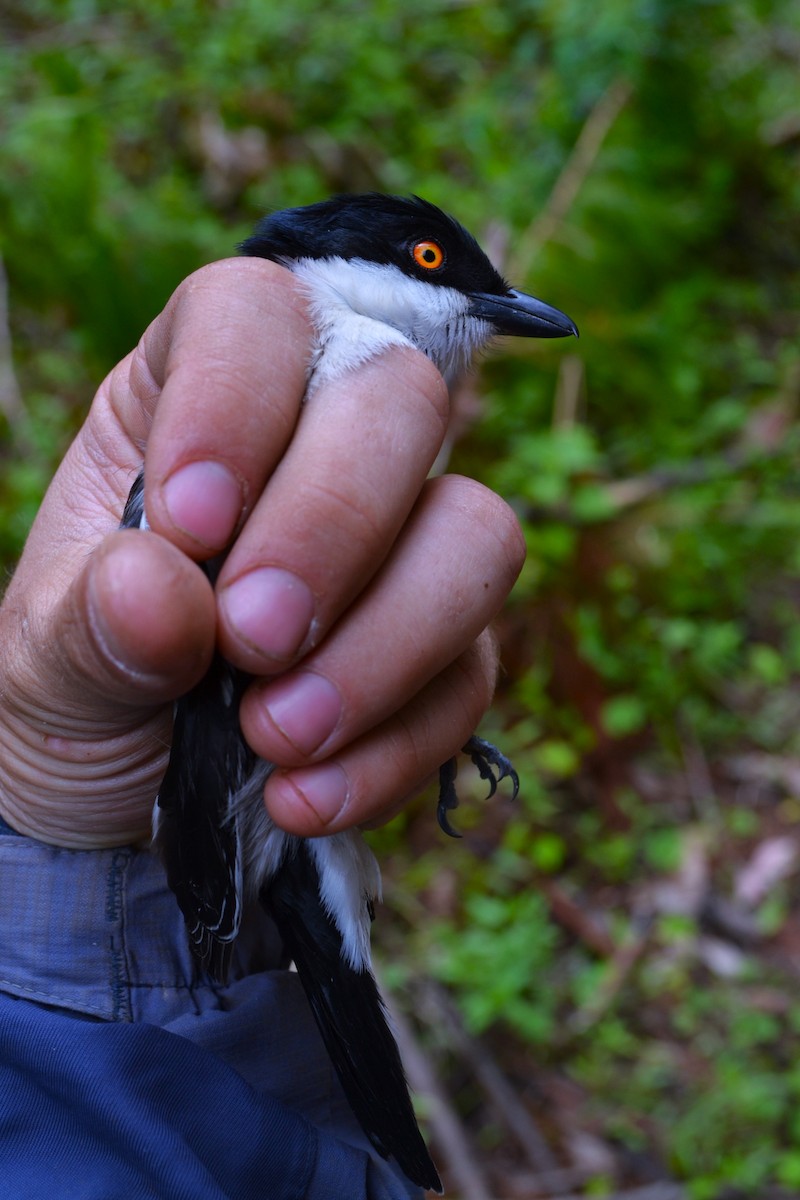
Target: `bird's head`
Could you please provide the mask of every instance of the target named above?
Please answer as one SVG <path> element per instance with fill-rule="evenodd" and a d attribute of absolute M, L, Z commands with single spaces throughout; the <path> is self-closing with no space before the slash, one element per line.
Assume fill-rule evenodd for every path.
<path fill-rule="evenodd" d="M 284 210 L 266 217 L 240 248 L 245 255 L 269 258 L 290 268 L 300 277 L 309 296 L 312 318 L 319 334 L 319 370 L 329 377 L 340 374 L 390 344 L 408 341 L 427 354 L 447 377 L 466 367 L 474 351 L 498 334 L 547 338 L 577 335 L 577 327 L 564 313 L 508 285 L 469 232 L 459 222 L 423 199 L 373 193 L 340 196 L 309 206 Z"/>

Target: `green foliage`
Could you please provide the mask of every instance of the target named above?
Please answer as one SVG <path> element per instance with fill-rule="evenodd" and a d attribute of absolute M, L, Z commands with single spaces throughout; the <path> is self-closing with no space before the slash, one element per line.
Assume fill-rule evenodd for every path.
<path fill-rule="evenodd" d="M 440 978 L 459 989 L 468 1023 L 474 1032 L 481 1032 L 499 1019 L 506 1021 L 527 1040 L 535 1044 L 546 1043 L 552 1035 L 555 1021 L 555 995 L 541 990 L 537 985 L 541 970 L 550 965 L 556 936 L 548 921 L 544 901 L 534 892 L 523 892 L 507 898 L 475 894 L 469 896 L 465 906 L 465 925 L 456 939 L 446 929 L 434 930 L 433 937 L 440 944 L 441 955 L 435 967 Z"/>
<path fill-rule="evenodd" d="M 725 765 L 739 754 L 798 755 L 800 508 L 797 503 L 800 254 L 798 250 L 797 7 L 791 0 L 611 0 L 593 8 L 575 0 L 458 4 L 445 0 L 298 0 L 290 5 L 251 0 L 107 3 L 102 0 L 9 0 L 0 11 L 0 249 L 9 281 L 11 331 L 24 412 L 8 411 L 0 433 L 0 556 L 12 565 L 46 483 L 102 374 L 128 351 L 185 273 L 231 251 L 263 210 L 361 187 L 422 193 L 507 250 L 507 275 L 573 315 L 582 330 L 579 344 L 530 343 L 494 354 L 480 372 L 485 415 L 457 448 L 455 467 L 482 478 L 516 506 L 530 555 L 502 629 L 506 664 L 494 721 L 524 780 L 518 806 L 492 800 L 490 829 L 467 777 L 460 846 L 408 852 L 414 821 L 376 836 L 397 861 L 386 886 L 409 926 L 401 943 L 456 994 L 469 1025 L 509 1056 L 566 1073 L 584 1089 L 580 1120 L 630 1150 L 654 1147 L 696 1200 L 717 1197 L 729 1183 L 755 1195 L 771 1184 L 798 1190 L 798 1012 L 791 1005 L 776 1018 L 748 1001 L 749 978 L 717 979 L 702 965 L 697 911 L 657 912 L 638 966 L 620 983 L 604 945 L 636 942 L 641 897 L 684 865 L 680 824 L 692 818 L 726 851 L 708 867 L 723 892 L 766 821 L 795 832 L 800 810 L 791 795 L 767 810 L 725 786 Z M 775 891 L 758 915 L 774 935 L 796 917 L 791 897 Z M 769 965 L 772 989 L 782 996 L 787 981 Z M 578 931 L 584 909 L 598 927 Z M 643 789 L 648 770 L 661 786 Z"/>

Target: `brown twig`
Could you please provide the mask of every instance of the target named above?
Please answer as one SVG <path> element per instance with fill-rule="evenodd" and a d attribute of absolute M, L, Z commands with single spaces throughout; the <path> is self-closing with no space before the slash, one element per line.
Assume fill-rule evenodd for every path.
<path fill-rule="evenodd" d="M 612 959 L 618 950 L 615 941 L 600 924 L 555 881 L 543 876 L 537 882 L 537 886 L 546 898 L 553 917 L 560 925 L 571 933 L 594 954 L 604 959 Z"/>
<path fill-rule="evenodd" d="M 713 459 L 703 459 L 666 468 L 657 468 L 650 472 L 624 479 L 612 480 L 597 479 L 597 486 L 602 489 L 608 505 L 608 519 L 612 520 L 649 503 L 674 490 L 720 480 L 744 471 L 779 459 L 785 452 L 785 448 L 755 451 L 736 447 Z M 555 520 L 579 528 L 587 523 L 586 519 L 575 513 L 568 503 L 555 503 L 551 505 L 529 505 L 523 509 L 524 518 L 529 521 Z M 592 523 L 596 523 L 596 517 L 591 517 Z"/>
<path fill-rule="evenodd" d="M 585 366 L 582 358 L 574 354 L 566 354 L 561 358 L 554 398 L 553 423 L 554 428 L 569 428 L 582 421 L 586 398 Z"/>
<path fill-rule="evenodd" d="M 592 169 L 604 141 L 633 91 L 628 81 L 618 79 L 611 84 L 595 104 L 588 116 L 543 209 L 531 223 L 518 241 L 512 272 L 514 278 L 525 279 L 541 247 L 552 239 L 563 222 Z"/>
<path fill-rule="evenodd" d="M 514 1195 L 521 1197 L 550 1197 L 561 1189 L 578 1187 L 590 1180 L 595 1173 L 580 1167 L 566 1167 L 551 1171 L 531 1173 L 520 1171 L 515 1172 L 513 1177 Z"/>
<path fill-rule="evenodd" d="M 535 1171 L 540 1172 L 555 1172 L 559 1166 L 537 1124 L 526 1107 L 520 1102 L 511 1086 L 483 1044 L 469 1036 L 463 1027 L 459 1013 L 444 991 L 432 981 L 427 981 L 424 986 L 425 1003 L 433 1010 L 437 1025 L 445 1028 L 447 1036 L 459 1054 L 470 1066 Z"/>
<path fill-rule="evenodd" d="M 409 1023 L 393 1002 L 391 997 L 381 983 L 381 989 L 395 1034 L 410 1085 L 417 1094 L 424 1096 L 428 1109 L 428 1122 L 432 1130 L 434 1139 L 444 1152 L 449 1172 L 456 1190 L 464 1200 L 493 1200 L 480 1165 L 474 1154 L 463 1126 L 449 1101 L 432 1067 L 430 1059 L 422 1050 Z"/>

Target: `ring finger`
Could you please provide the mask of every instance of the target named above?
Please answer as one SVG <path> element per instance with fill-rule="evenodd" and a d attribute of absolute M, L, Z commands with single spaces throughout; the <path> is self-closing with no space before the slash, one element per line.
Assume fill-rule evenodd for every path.
<path fill-rule="evenodd" d="M 525 550 L 515 515 L 499 497 L 474 481 L 453 475 L 428 482 L 387 563 L 319 648 L 306 658 L 301 667 L 275 680 L 258 682 L 250 688 L 241 705 L 240 720 L 247 740 L 259 755 L 287 768 L 328 757 L 405 706 L 428 683 L 468 649 L 500 608 L 522 565 Z"/>

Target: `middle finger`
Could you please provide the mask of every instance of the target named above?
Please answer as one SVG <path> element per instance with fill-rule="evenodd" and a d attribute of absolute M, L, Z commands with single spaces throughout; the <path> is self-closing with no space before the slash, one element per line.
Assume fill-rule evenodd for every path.
<path fill-rule="evenodd" d="M 377 571 L 392 546 L 418 496 L 446 432 L 448 401 L 445 385 L 433 365 L 417 351 L 397 347 L 353 372 L 318 388 L 305 405 L 292 441 L 230 552 L 218 582 L 220 649 L 235 665 L 256 675 L 278 673 L 320 640 Z"/>

